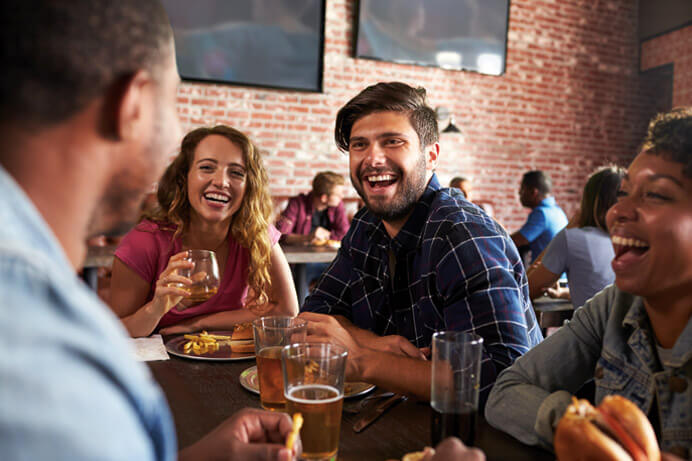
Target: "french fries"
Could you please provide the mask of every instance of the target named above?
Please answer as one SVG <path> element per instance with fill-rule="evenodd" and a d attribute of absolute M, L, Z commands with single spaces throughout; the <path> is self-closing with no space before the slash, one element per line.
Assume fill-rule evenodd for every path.
<path fill-rule="evenodd" d="M 202 331 L 199 335 L 187 334 L 183 337 L 188 340 L 183 346 L 183 351 L 187 354 L 192 353 L 195 355 L 201 355 L 218 351 L 220 346 L 219 342 L 228 341 L 232 340 L 230 336 L 208 334 L 206 331 Z"/>
<path fill-rule="evenodd" d="M 301 413 L 295 413 L 293 416 L 293 423 L 291 432 L 288 435 L 286 441 L 286 448 L 292 451 L 299 435 L 300 430 L 303 424 L 303 418 Z"/>

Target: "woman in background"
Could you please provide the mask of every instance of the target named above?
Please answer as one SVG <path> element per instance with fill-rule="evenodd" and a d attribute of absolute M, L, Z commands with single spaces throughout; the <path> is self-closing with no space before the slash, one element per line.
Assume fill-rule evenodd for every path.
<path fill-rule="evenodd" d="M 244 134 L 230 127 L 220 125 L 212 128 L 198 128 L 187 134 L 182 142 L 180 153 L 166 170 L 159 184 L 157 194 L 158 206 L 127 234 L 115 253 L 111 286 L 111 306 L 133 337 L 146 336 L 157 330 L 167 333 L 230 328 L 235 324 L 249 321 L 264 313 L 296 315 L 298 308 L 297 298 L 287 262 L 278 243 L 280 234 L 269 222 L 271 207 L 266 174 L 257 148 Z M 220 281 L 218 293 L 205 302 L 193 306 L 185 300 L 189 295 L 179 284 L 188 284 L 190 280 L 178 275 L 178 269 L 192 266 L 185 258 L 188 249 L 203 249 L 215 251 L 218 260 Z"/>
<path fill-rule="evenodd" d="M 547 291 L 549 295 L 556 295 L 560 297 L 571 297 L 573 305 L 577 307 L 582 306 L 584 302 L 608 285 L 612 284 L 615 278 L 611 265 L 614 254 L 605 219 L 607 211 L 616 202 L 617 193 L 626 170 L 613 166 L 606 166 L 595 171 L 589 178 L 584 189 L 579 209 L 568 226 L 557 234 L 546 248 L 542 255 L 527 271 L 531 299 L 539 297 Z M 557 293 L 550 288 L 557 282 L 561 274 L 567 272 L 569 288 L 565 296 Z"/>

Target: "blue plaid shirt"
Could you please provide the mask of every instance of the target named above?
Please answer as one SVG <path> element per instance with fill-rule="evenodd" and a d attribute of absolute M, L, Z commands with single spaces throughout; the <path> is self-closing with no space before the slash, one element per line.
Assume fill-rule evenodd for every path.
<path fill-rule="evenodd" d="M 382 222 L 364 208 L 357 213 L 335 259 L 303 306 L 303 311 L 342 315 L 359 327 L 383 335 L 399 334 L 407 338 L 418 347 L 430 346 L 433 332 L 441 330 L 456 330 L 476 333 L 484 339 L 481 379 L 481 401 L 483 405 L 497 375 L 543 339 L 529 299 L 527 279 L 518 251 L 504 229 L 479 208 L 466 200 L 458 190 L 441 187 L 434 174 L 404 226 L 394 238 L 389 237 Z M 390 255 L 396 266 L 390 271 Z"/>

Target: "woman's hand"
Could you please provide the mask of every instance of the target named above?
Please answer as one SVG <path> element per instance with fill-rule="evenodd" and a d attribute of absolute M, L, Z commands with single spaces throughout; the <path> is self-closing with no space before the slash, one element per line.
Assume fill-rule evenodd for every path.
<path fill-rule="evenodd" d="M 183 299 L 189 297 L 189 291 L 184 289 L 179 285 L 188 286 L 193 282 L 189 278 L 179 275 L 177 271 L 182 268 L 192 268 L 194 263 L 185 259 L 187 255 L 187 251 L 183 251 L 173 255 L 169 260 L 168 265 L 160 275 L 156 283 L 152 303 L 156 310 L 160 312 L 162 316 Z"/>

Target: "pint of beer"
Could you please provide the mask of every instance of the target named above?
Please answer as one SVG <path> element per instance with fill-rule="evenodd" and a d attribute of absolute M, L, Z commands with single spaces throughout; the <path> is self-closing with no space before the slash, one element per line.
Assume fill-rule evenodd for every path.
<path fill-rule="evenodd" d="M 284 382 L 284 390 L 287 403 L 286 411 L 290 414 L 301 413 L 304 421 L 300 434 L 303 448 L 302 458 L 312 460 L 335 460 L 337 456 L 342 411 L 345 367 L 347 352 L 344 348 L 326 343 L 305 343 L 286 346 L 282 351 Z"/>
<path fill-rule="evenodd" d="M 268 316 L 255 320 L 253 323 L 261 405 L 264 409 L 281 411 L 285 409 L 284 387 L 281 358 L 281 350 L 285 345 L 305 341 L 307 325 L 306 320 L 284 316 Z"/>

